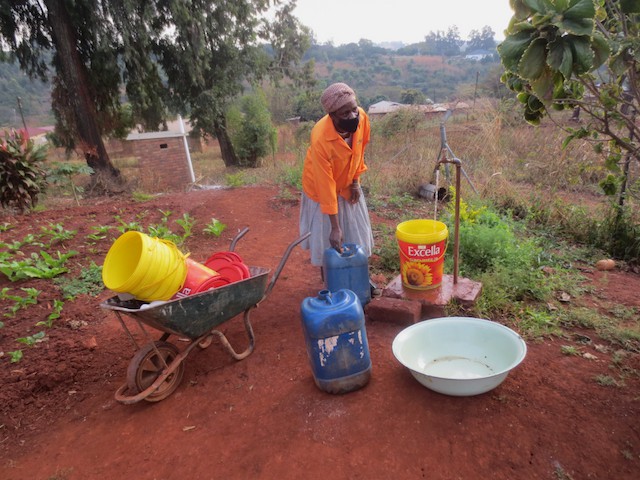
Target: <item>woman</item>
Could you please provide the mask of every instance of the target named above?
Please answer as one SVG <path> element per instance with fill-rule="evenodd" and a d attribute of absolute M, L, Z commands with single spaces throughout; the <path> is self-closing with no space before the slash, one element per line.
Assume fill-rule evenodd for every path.
<path fill-rule="evenodd" d="M 365 149 L 370 139 L 370 126 L 369 119 L 364 110 L 358 107 L 354 91 L 345 83 L 334 83 L 324 90 L 320 103 L 327 114 L 316 123 L 311 133 L 311 141 L 304 163 L 302 178 L 303 189 L 300 216 L 300 234 L 311 232 L 311 236 L 301 244 L 302 248 L 310 250 L 312 266 L 322 266 L 323 254 L 327 248 L 332 247 L 341 252 L 343 243 L 355 243 L 361 247 L 368 257 L 372 254 L 373 238 L 368 211 L 359 181 L 361 174 L 367 170 L 364 160 Z"/>

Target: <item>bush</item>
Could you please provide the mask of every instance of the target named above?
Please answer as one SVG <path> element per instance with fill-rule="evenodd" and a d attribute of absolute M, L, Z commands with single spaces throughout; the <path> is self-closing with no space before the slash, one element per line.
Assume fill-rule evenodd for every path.
<path fill-rule="evenodd" d="M 298 162 L 293 166 L 283 165 L 282 170 L 279 175 L 279 181 L 285 185 L 289 186 L 301 191 L 302 189 L 302 182 L 303 162 Z"/>
<path fill-rule="evenodd" d="M 229 124 L 232 142 L 241 165 L 251 167 L 261 167 L 261 160 L 270 153 L 274 153 L 277 140 L 277 130 L 273 125 L 266 100 L 261 91 L 254 94 L 246 96 L 241 99 L 240 110 L 230 110 L 229 115 Z"/>
<path fill-rule="evenodd" d="M 615 258 L 619 258 L 633 264 L 640 264 L 640 225 L 632 209 L 628 206 L 612 205 L 611 209 L 608 216 L 604 220 L 597 231 L 598 239 L 596 246 L 604 249 L 608 252 Z"/>
<path fill-rule="evenodd" d="M 25 132 L 14 131 L 10 133 L 5 132 L 5 137 L 0 143 L 0 204 L 4 207 L 14 207 L 22 213 L 36 206 L 40 194 L 44 192 L 47 184 L 45 171 L 39 166 L 46 159 L 46 146 L 36 146 L 32 140 L 28 138 Z"/>
<path fill-rule="evenodd" d="M 461 201 L 460 215 L 459 258 L 461 275 L 479 281 L 483 286 L 483 293 L 476 307 L 478 313 L 485 316 L 513 314 L 521 308 L 521 303 L 532 300 L 539 301 L 546 299 L 551 294 L 551 285 L 545 280 L 540 263 L 543 256 L 540 248 L 531 240 L 519 238 L 516 234 L 512 224 L 487 207 L 474 208 Z M 448 211 L 449 216 L 446 220 L 452 236 L 454 231 L 452 211 Z M 446 271 L 452 271 L 452 254 L 446 256 Z M 450 238 L 449 249 L 455 248 Z"/>

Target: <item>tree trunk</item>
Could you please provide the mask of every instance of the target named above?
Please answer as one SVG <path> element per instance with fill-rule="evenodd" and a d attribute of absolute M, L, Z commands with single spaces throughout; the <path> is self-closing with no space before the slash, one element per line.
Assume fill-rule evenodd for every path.
<path fill-rule="evenodd" d="M 219 144 L 222 158 L 226 167 L 233 166 L 237 166 L 239 162 L 234 150 L 230 139 L 227 132 L 224 116 L 222 119 L 216 119 L 213 126 L 215 134 Z"/>
<path fill-rule="evenodd" d="M 115 168 L 111 162 L 103 141 L 93 98 L 89 88 L 88 73 L 77 49 L 77 43 L 73 25 L 63 0 L 45 0 L 52 32 L 52 37 L 60 64 L 60 69 L 58 73 L 70 100 L 70 110 L 73 116 L 78 145 L 82 150 L 88 165 L 92 168 L 96 174 L 100 173 L 106 176 L 105 180 L 121 180 L 119 170 Z"/>

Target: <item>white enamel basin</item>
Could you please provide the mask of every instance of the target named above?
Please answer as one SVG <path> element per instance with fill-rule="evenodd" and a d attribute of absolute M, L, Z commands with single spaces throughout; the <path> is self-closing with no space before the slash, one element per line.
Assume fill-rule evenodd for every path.
<path fill-rule="evenodd" d="M 526 355 L 527 348 L 525 342 L 517 333 L 505 326 L 493 321 L 467 317 L 447 317 L 423 321 L 406 328 L 397 335 L 392 344 L 393 354 L 400 363 L 409 369 L 412 375 L 424 386 L 439 393 L 456 396 L 469 396 L 484 393 L 496 387 L 504 381 L 510 371 L 523 361 Z"/>

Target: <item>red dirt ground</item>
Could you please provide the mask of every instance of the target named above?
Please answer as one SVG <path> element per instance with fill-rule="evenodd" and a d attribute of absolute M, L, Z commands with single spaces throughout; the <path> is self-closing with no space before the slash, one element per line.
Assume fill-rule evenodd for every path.
<path fill-rule="evenodd" d="M 46 329 L 48 340 L 30 348 L 23 346 L 24 359 L 10 364 L 7 352 L 21 348 L 14 339 L 41 330 L 33 324 L 46 318 L 58 293 L 51 282 L 39 280 L 12 284 L 2 276 L 0 288 L 29 286 L 42 290 L 38 304 L 5 321 L 0 333 L 0 375 L 0 479 L 33 479 L 321 479 L 636 479 L 640 470 L 640 359 L 637 353 L 623 356 L 590 330 L 542 341 L 528 341 L 528 356 L 496 390 L 474 397 L 447 397 L 424 388 L 392 357 L 391 342 L 404 325 L 367 321 L 367 331 L 373 368 L 371 382 L 362 390 L 334 397 L 315 387 L 306 353 L 299 311 L 302 300 L 322 289 L 318 271 L 310 266 L 307 252 L 295 247 L 271 294 L 251 315 L 256 337 L 256 351 L 241 362 L 233 359 L 216 340 L 206 350 L 194 349 L 186 360 L 184 378 L 175 393 L 162 402 L 124 405 L 114 400 L 115 391 L 125 380 L 128 362 L 135 352 L 113 314 L 98 305 L 114 294 L 105 291 L 97 297 L 83 296 L 67 304 L 53 329 Z M 79 250 L 72 275 L 91 259 L 101 265 L 115 235 L 91 247 L 85 241 L 91 225 L 117 225 L 116 216 L 132 221 L 158 223 L 161 210 L 174 212 L 173 219 L 188 213 L 199 221 L 187 244 L 193 259 L 203 261 L 214 251 L 227 250 L 233 234 L 246 225 L 251 229 L 235 248 L 248 264 L 275 269 L 288 244 L 297 237 L 298 204 L 279 202 L 276 188 L 249 187 L 241 189 L 208 191 L 166 195 L 141 204 L 121 199 L 100 199 L 87 206 L 54 209 L 21 217 L 2 218 L 16 227 L 0 235 L 3 242 L 20 239 L 50 222 L 63 224 L 66 230 L 79 229 L 76 237 L 59 248 Z M 626 271 L 596 272 L 591 268 L 584 279 L 594 290 L 587 303 L 596 310 L 616 303 L 640 308 L 640 276 Z M 245 346 L 244 330 L 239 317 L 222 324 L 221 329 L 239 349 Z M 229 226 L 219 240 L 200 232 L 213 216 Z M 596 376 L 625 377 L 624 385 L 605 386 L 595 381 Z M 584 355 L 563 355 L 563 345 L 576 346 Z"/>

